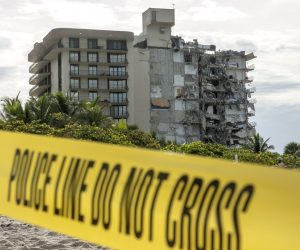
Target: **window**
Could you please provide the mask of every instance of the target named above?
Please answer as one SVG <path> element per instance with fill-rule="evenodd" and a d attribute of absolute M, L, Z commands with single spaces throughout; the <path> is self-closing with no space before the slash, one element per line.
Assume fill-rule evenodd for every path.
<path fill-rule="evenodd" d="M 126 40 L 107 40 L 107 49 L 112 50 L 127 50 Z"/>
<path fill-rule="evenodd" d="M 88 53 L 88 62 L 98 62 L 98 53 Z"/>
<path fill-rule="evenodd" d="M 89 66 L 89 75 L 97 75 L 97 66 L 93 65 L 91 66 Z"/>
<path fill-rule="evenodd" d="M 119 90 L 123 90 L 127 89 L 127 84 L 126 80 L 109 80 L 109 89 L 112 90 L 116 89 Z"/>
<path fill-rule="evenodd" d="M 80 52 L 70 52 L 69 56 L 70 54 L 69 58 L 71 62 L 79 62 L 80 60 Z"/>
<path fill-rule="evenodd" d="M 98 42 L 97 39 L 88 39 L 88 49 L 97 49 L 98 48 L 98 44 L 97 46 Z"/>
<path fill-rule="evenodd" d="M 110 67 L 110 76 L 126 76 L 126 67 Z"/>
<path fill-rule="evenodd" d="M 96 79 L 88 79 L 88 88 L 91 89 L 97 89 L 98 87 L 98 80 Z"/>
<path fill-rule="evenodd" d="M 79 75 L 79 65 L 77 65 L 71 64 L 70 67 L 70 74 L 73 75 Z"/>
<path fill-rule="evenodd" d="M 70 78 L 70 88 L 74 89 L 79 88 L 80 84 L 80 82 L 79 78 Z"/>
<path fill-rule="evenodd" d="M 163 34 L 165 33 L 166 28 L 164 27 L 160 27 L 160 33 Z"/>
<path fill-rule="evenodd" d="M 127 106 L 113 106 L 111 109 L 111 116 L 116 117 L 127 117 Z"/>
<path fill-rule="evenodd" d="M 156 11 L 153 11 L 151 12 L 152 22 L 156 22 Z"/>
<path fill-rule="evenodd" d="M 89 94 L 89 99 L 91 100 L 95 100 L 97 97 L 98 96 L 96 91 L 90 91 Z"/>
<path fill-rule="evenodd" d="M 113 103 L 123 103 L 127 101 L 127 93 L 110 93 L 110 102 Z"/>
<path fill-rule="evenodd" d="M 185 53 L 184 54 L 184 61 L 187 62 L 192 62 L 192 54 L 187 52 Z"/>
<path fill-rule="evenodd" d="M 69 38 L 69 48 L 79 48 L 79 38 Z"/>
<path fill-rule="evenodd" d="M 70 91 L 70 96 L 73 100 L 78 101 L 79 97 L 78 99 L 79 95 L 78 97 L 78 91 Z"/>
<path fill-rule="evenodd" d="M 109 62 L 114 63 L 125 63 L 126 61 L 126 55 L 124 54 L 109 54 Z"/>

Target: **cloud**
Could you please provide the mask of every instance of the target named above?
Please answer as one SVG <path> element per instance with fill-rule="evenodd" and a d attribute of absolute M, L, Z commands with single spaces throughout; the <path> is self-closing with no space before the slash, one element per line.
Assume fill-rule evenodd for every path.
<path fill-rule="evenodd" d="M 4 37 L 0 37 L 0 50 L 4 49 L 8 49 L 12 46 L 10 45 L 12 44 L 10 39 Z"/>
<path fill-rule="evenodd" d="M 12 67 L 0 67 L 0 80 L 8 78 L 9 74 L 10 76 L 11 74 L 14 70 L 14 68 Z"/>
<path fill-rule="evenodd" d="M 219 3 L 215 1 L 207 0 L 206 0 L 202 2 L 202 3 L 194 5 L 186 10 L 183 11 L 183 10 L 179 12 L 179 17 L 178 19 L 184 21 L 182 20 L 199 21 L 221 22 L 225 21 L 238 19 L 246 17 L 247 15 L 241 11 L 231 6 L 226 6 Z"/>
<path fill-rule="evenodd" d="M 291 82 L 260 82 L 256 84 L 257 86 L 257 90 L 260 95 L 267 95 L 271 93 L 281 93 L 287 91 L 299 91 L 300 89 L 300 82 L 293 83 Z"/>
<path fill-rule="evenodd" d="M 280 105 L 275 107 L 268 105 L 263 105 L 258 103 L 256 107 L 256 118 L 259 122 L 257 124 L 257 131 L 261 133 L 264 138 L 271 137 L 270 142 L 271 144 L 275 145 L 275 151 L 282 153 L 285 145 L 292 141 L 300 142 L 300 132 L 299 128 L 300 120 L 300 115 L 296 115 L 300 113 L 300 104 Z"/>
<path fill-rule="evenodd" d="M 63 0 L 61 1 L 53 0 L 49 1 L 47 0 L 42 0 L 43 6 L 48 9 L 48 14 L 54 21 L 64 23 L 72 23 L 75 25 L 82 27 L 85 25 L 96 27 L 100 29 L 103 27 L 107 27 L 113 24 L 117 19 L 115 12 L 107 5 L 102 3 L 96 2 L 75 2 L 69 3 L 71 2 Z"/>

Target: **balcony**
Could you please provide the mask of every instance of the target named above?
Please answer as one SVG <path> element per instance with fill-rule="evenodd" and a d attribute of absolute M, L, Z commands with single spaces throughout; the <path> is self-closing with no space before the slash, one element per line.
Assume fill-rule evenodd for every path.
<path fill-rule="evenodd" d="M 112 88 L 111 87 L 107 90 L 110 92 L 127 92 L 128 91 L 128 87 L 126 86 L 122 87 L 118 87 L 114 88 L 116 87 Z"/>
<path fill-rule="evenodd" d="M 32 75 L 29 80 L 29 84 L 33 85 L 37 85 L 43 80 L 51 74 L 50 72 L 45 72 L 47 73 L 43 73 Z"/>
<path fill-rule="evenodd" d="M 111 105 L 127 105 L 128 103 L 128 99 L 127 98 L 123 98 L 125 99 L 113 100 L 114 99 L 110 100 Z"/>
<path fill-rule="evenodd" d="M 216 114 L 207 113 L 205 114 L 206 118 L 207 118 L 215 120 L 220 120 L 220 115 Z"/>
<path fill-rule="evenodd" d="M 249 115 L 247 116 L 255 116 L 255 111 L 253 110 L 248 110 L 247 114 Z"/>
<path fill-rule="evenodd" d="M 226 63 L 226 68 L 231 69 L 238 69 L 239 68 L 239 64 L 235 62 L 228 62 L 230 63 Z"/>
<path fill-rule="evenodd" d="M 257 98 L 251 98 L 253 99 L 249 99 L 248 102 L 248 103 L 255 104 L 257 102 L 256 99 Z"/>
<path fill-rule="evenodd" d="M 256 92 L 256 87 L 252 87 L 248 89 L 246 89 L 247 93 L 250 93 L 251 94 Z"/>
<path fill-rule="evenodd" d="M 129 113 L 127 111 L 119 112 L 114 112 L 112 109 L 110 113 L 111 117 L 112 117 L 116 119 L 127 118 L 129 117 Z"/>
<path fill-rule="evenodd" d="M 108 92 L 109 90 L 105 88 L 92 87 L 84 86 L 84 87 L 77 85 L 70 85 L 70 87 L 69 87 L 71 91 L 93 91 L 104 92 Z"/>
<path fill-rule="evenodd" d="M 256 58 L 257 57 L 253 54 L 255 53 L 250 53 L 246 55 L 245 56 L 246 61 L 248 61 Z"/>
<path fill-rule="evenodd" d="M 33 74 L 37 74 L 41 69 L 49 63 L 49 61 L 43 60 L 32 64 L 29 69 L 29 72 Z"/>
<path fill-rule="evenodd" d="M 76 71 L 71 71 L 69 72 L 70 76 L 77 76 L 95 77 L 99 77 L 115 79 L 120 79 L 127 78 L 128 76 L 128 72 L 123 72 L 116 74 L 112 74 L 110 71 L 104 70 L 91 71 L 87 70 L 80 70 L 78 71 L 74 70 Z"/>
<path fill-rule="evenodd" d="M 74 58 L 69 58 L 69 62 L 71 63 L 86 64 L 94 64 L 111 65 L 124 66 L 128 65 L 128 61 L 127 59 L 122 61 L 109 61 L 107 58 L 103 57 L 99 58 L 96 60 L 89 60 L 89 58 L 85 56 L 81 56 L 80 59 L 81 60 L 78 60 Z"/>
<path fill-rule="evenodd" d="M 255 69 L 255 65 L 253 63 L 252 65 L 246 66 L 246 71 L 251 71 Z"/>
<path fill-rule="evenodd" d="M 55 59 L 58 54 L 62 52 L 67 50 L 67 47 L 63 45 L 65 44 L 59 43 L 52 45 L 44 54 L 46 55 L 42 58 L 45 60 L 51 61 L 51 60 Z"/>
<path fill-rule="evenodd" d="M 246 76 L 244 81 L 245 83 L 249 83 L 253 82 L 254 78 L 253 76 Z"/>
<path fill-rule="evenodd" d="M 31 96 L 39 96 L 46 92 L 47 89 L 50 88 L 50 85 L 38 85 L 34 86 L 34 87 L 30 89 L 29 94 Z"/>

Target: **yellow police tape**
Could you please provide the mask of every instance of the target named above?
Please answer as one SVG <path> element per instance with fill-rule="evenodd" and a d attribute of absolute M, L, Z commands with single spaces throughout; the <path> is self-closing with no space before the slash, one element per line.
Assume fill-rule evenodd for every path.
<path fill-rule="evenodd" d="M 116 249 L 125 249 L 162 250 L 166 249 L 211 250 L 255 250 L 259 249 L 286 250 L 300 249 L 300 172 L 239 164 L 227 161 L 143 150 L 112 145 L 6 132 L 0 132 L 0 213 L 20 220 Z"/>

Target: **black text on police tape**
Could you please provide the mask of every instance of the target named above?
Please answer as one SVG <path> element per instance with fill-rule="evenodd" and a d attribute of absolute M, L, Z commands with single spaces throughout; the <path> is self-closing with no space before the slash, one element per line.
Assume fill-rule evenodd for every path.
<path fill-rule="evenodd" d="M 162 235 L 155 235 L 155 228 L 164 226 L 164 241 L 167 248 L 194 249 L 200 250 L 217 249 L 241 249 L 241 215 L 247 213 L 254 191 L 253 185 L 246 185 L 239 187 L 235 182 L 223 183 L 218 178 L 208 181 L 203 178 L 182 174 L 171 183 L 170 179 L 171 173 L 164 171 L 155 171 L 151 168 L 131 167 L 128 174 L 122 177 L 122 164 L 113 164 L 75 157 L 60 156 L 44 152 L 35 152 L 28 149 L 16 149 L 14 156 L 9 179 L 7 198 L 8 202 L 13 202 L 18 205 L 78 221 L 82 223 L 88 223 L 94 227 L 101 225 L 104 230 L 109 230 L 113 221 L 118 224 L 118 233 L 130 236 L 139 239 L 144 238 L 151 242 Z M 82 214 L 82 196 L 90 193 L 90 215 Z M 223 213 L 231 213 L 231 221 L 233 230 L 227 232 L 224 226 Z M 86 179 L 87 175 L 90 171 L 94 171 L 96 178 L 95 183 L 88 183 Z M 160 197 L 160 192 L 167 184 L 170 190 L 169 197 Z M 122 187 L 121 197 L 119 201 L 114 200 L 117 185 Z M 156 211 L 157 202 L 164 202 L 166 211 Z M 155 224 L 155 216 L 160 213 L 164 215 L 165 220 Z M 54 195 L 54 204 L 47 204 L 46 199 L 47 194 Z M 49 173 L 53 167 L 58 168 L 57 176 L 53 176 Z M 114 209 L 118 209 L 118 218 L 112 219 Z M 214 221 L 215 227 L 210 227 L 210 221 Z M 54 188 L 51 193 L 50 187 Z"/>

